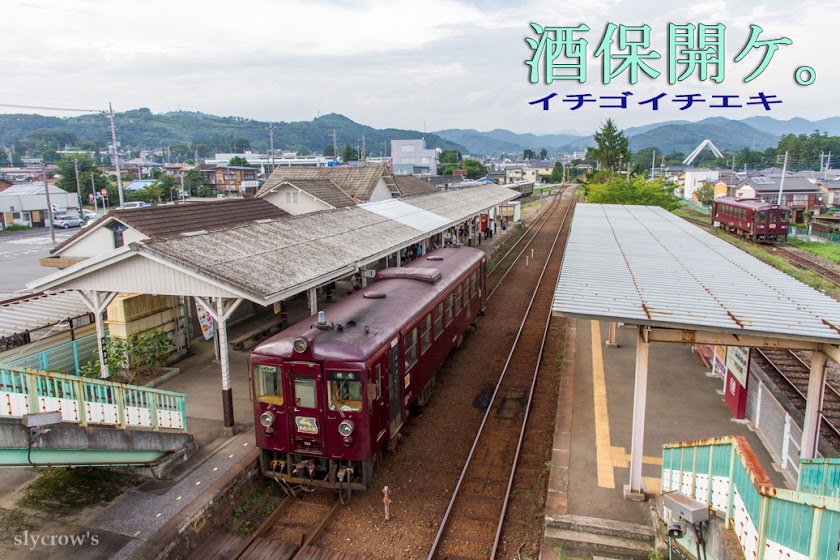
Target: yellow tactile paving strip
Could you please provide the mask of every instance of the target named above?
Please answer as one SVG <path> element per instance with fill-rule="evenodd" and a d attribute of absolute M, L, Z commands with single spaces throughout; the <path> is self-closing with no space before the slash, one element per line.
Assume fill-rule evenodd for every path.
<path fill-rule="evenodd" d="M 591 321 L 592 363 L 596 449 L 598 485 L 603 488 L 615 489 L 615 481 L 614 468 L 629 469 L 630 463 L 630 456 L 625 447 L 611 446 L 604 363 L 602 351 L 600 321 Z M 653 493 L 660 493 L 660 479 L 653 477 L 644 477 L 646 491 Z M 655 465 L 662 465 L 661 457 L 650 457 L 644 456 L 642 464 Z"/>

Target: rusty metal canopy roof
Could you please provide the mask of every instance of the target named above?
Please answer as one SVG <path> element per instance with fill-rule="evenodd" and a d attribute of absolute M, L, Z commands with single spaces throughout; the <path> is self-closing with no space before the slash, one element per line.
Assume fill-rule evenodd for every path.
<path fill-rule="evenodd" d="M 0 337 L 8 337 L 16 334 L 35 330 L 53 325 L 81 316 L 86 315 L 90 312 L 76 292 L 69 291 L 52 294 L 36 293 L 0 301 Z"/>
<path fill-rule="evenodd" d="M 553 303 L 553 312 L 567 316 L 616 321 L 633 324 L 836 343 L 840 342 L 840 303 L 809 287 L 719 238 L 658 207 L 578 204 L 576 210 Z"/>

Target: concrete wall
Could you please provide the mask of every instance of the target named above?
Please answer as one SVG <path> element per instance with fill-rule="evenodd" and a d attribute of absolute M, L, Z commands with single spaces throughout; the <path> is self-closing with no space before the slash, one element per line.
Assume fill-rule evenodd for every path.
<path fill-rule="evenodd" d="M 296 188 L 286 185 L 263 197 L 269 202 L 289 213 L 293 215 L 298 215 L 328 209 L 332 207 L 328 204 Z"/>
<path fill-rule="evenodd" d="M 701 187 L 704 182 L 710 182 L 717 181 L 719 177 L 719 171 L 715 170 L 697 170 L 693 171 L 685 171 L 683 197 L 689 200 L 694 200 L 694 192 Z"/>
<path fill-rule="evenodd" d="M 81 239 L 61 251 L 60 255 L 64 257 L 81 257 L 88 258 L 108 252 L 115 249 L 113 231 L 106 227 L 99 227 L 89 232 Z M 127 245 L 133 242 L 137 242 L 145 240 L 149 238 L 132 228 L 128 228 L 123 234 L 124 244 Z"/>
<path fill-rule="evenodd" d="M 384 179 L 381 177 L 378 181 L 371 194 L 369 201 L 372 202 L 384 200 L 388 200 L 392 198 L 392 193 L 390 189 L 386 184 Z"/>

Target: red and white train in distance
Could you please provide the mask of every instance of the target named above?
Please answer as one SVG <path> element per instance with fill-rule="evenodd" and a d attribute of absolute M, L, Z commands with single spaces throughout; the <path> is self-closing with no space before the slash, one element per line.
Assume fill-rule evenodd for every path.
<path fill-rule="evenodd" d="M 720 197 L 713 200 L 711 208 L 711 221 L 714 226 L 758 242 L 766 242 L 785 241 L 788 233 L 791 214 L 790 208 L 765 202 L 759 199 L 747 199 L 728 197 Z"/>
<path fill-rule="evenodd" d="M 377 273 L 374 283 L 285 330 L 256 347 L 250 356 L 251 387 L 256 425 L 256 442 L 261 451 L 261 473 L 286 483 L 361 490 L 370 487 L 374 463 L 386 444 L 395 440 L 413 404 L 425 405 L 430 396 L 438 369 L 485 307 L 486 297 L 486 254 L 468 246 L 437 249 L 403 267 L 387 268 Z"/>

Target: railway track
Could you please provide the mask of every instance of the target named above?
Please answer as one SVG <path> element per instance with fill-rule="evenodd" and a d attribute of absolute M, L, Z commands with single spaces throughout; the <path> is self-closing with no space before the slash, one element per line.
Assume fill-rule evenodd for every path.
<path fill-rule="evenodd" d="M 810 370 L 810 365 L 804 361 L 795 352 L 788 350 L 756 348 L 754 358 L 764 371 L 794 406 L 804 414 L 805 410 Z M 821 425 L 821 436 L 836 449 L 840 450 L 840 394 L 830 383 L 826 382 L 822 405 L 819 412 L 822 420 Z"/>
<path fill-rule="evenodd" d="M 825 280 L 835 285 L 840 286 L 840 274 L 816 261 L 800 253 L 793 251 L 782 245 L 773 245 L 773 250 L 783 258 L 795 265 L 810 271 Z M 715 229 L 710 224 L 697 220 L 689 218 L 683 218 L 700 227 L 709 230 Z M 752 242 L 746 238 L 738 237 L 737 238 L 748 242 Z"/>
<path fill-rule="evenodd" d="M 539 373 L 551 316 L 551 306 L 562 259 L 562 250 L 556 249 L 575 203 L 571 198 L 551 209 L 543 224 L 551 231 L 556 227 L 557 235 L 534 236 L 532 241 L 537 260 L 543 260 L 544 264 L 524 317 L 452 496 L 428 556 L 429 560 L 437 558 L 453 560 L 495 558 L 498 550 L 530 410 Z"/>
<path fill-rule="evenodd" d="M 312 545 L 318 539 L 329 524 L 340 506 L 340 502 L 334 497 L 324 497 L 301 499 L 291 495 L 286 497 L 258 528 L 255 532 L 246 537 L 227 531 L 218 531 L 191 554 L 190 558 L 201 560 L 314 560 L 327 557 L 328 553 Z M 343 555 L 342 558 L 355 558 L 351 555 Z"/>
<path fill-rule="evenodd" d="M 531 244 L 561 202 L 564 193 L 568 187 L 561 187 L 556 194 L 552 195 L 549 204 L 526 230 L 523 234 L 500 258 L 494 267 L 488 271 L 488 279 L 497 278 L 494 285 L 489 288 L 487 299 L 491 298 L 493 294 L 500 286 L 511 270 L 523 257 L 533 257 L 528 251 Z"/>

